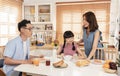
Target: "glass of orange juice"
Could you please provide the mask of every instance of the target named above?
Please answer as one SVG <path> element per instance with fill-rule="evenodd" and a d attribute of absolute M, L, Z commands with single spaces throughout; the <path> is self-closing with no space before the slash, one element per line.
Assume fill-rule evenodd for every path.
<path fill-rule="evenodd" d="M 33 58 L 32 61 L 33 64 L 37 66 L 39 66 L 40 60 L 40 58 Z"/>

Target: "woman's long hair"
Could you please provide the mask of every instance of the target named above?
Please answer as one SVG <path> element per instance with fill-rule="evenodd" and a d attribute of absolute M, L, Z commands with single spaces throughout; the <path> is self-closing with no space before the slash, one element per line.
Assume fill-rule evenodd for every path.
<path fill-rule="evenodd" d="M 65 31 L 63 36 L 64 38 L 64 43 L 62 48 L 62 52 L 61 50 L 60 54 L 63 53 L 64 53 L 65 43 L 66 45 L 66 38 L 74 37 L 74 33 L 73 35 L 72 31 Z M 75 49 L 74 42 L 72 42 L 73 47 L 72 48 L 73 51 L 75 51 L 76 47 Z"/>
<path fill-rule="evenodd" d="M 83 14 L 83 17 L 85 17 L 87 22 L 89 23 L 89 26 L 90 32 L 94 32 L 97 28 L 98 29 L 99 26 L 98 25 L 95 14 L 93 12 L 89 11 L 90 12 L 85 12 L 87 13 Z"/>

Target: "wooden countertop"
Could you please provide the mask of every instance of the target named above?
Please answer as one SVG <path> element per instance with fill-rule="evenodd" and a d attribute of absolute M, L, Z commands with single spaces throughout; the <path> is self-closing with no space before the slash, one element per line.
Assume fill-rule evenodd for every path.
<path fill-rule="evenodd" d="M 42 46 L 32 46 L 31 45 L 30 50 L 39 49 L 53 49 L 55 47 L 49 44 L 46 44 Z"/>

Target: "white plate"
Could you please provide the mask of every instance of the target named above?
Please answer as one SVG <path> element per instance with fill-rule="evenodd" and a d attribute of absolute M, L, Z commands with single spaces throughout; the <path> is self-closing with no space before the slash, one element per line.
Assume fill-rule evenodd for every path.
<path fill-rule="evenodd" d="M 71 55 L 66 55 L 62 58 L 64 58 L 64 60 L 69 61 L 73 58 L 72 57 Z"/>

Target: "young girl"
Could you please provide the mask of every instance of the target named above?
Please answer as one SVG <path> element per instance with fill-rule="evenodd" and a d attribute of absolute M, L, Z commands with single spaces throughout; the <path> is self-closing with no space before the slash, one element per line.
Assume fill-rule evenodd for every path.
<path fill-rule="evenodd" d="M 64 40 L 64 44 L 59 46 L 61 47 L 58 48 L 57 54 L 62 55 L 60 54 L 66 55 L 68 55 L 75 56 L 73 55 L 78 54 L 81 58 L 85 58 L 85 54 L 82 52 L 81 51 L 78 47 L 76 43 L 74 41 L 74 34 L 70 31 L 65 31 L 64 36 L 63 34 Z"/>

